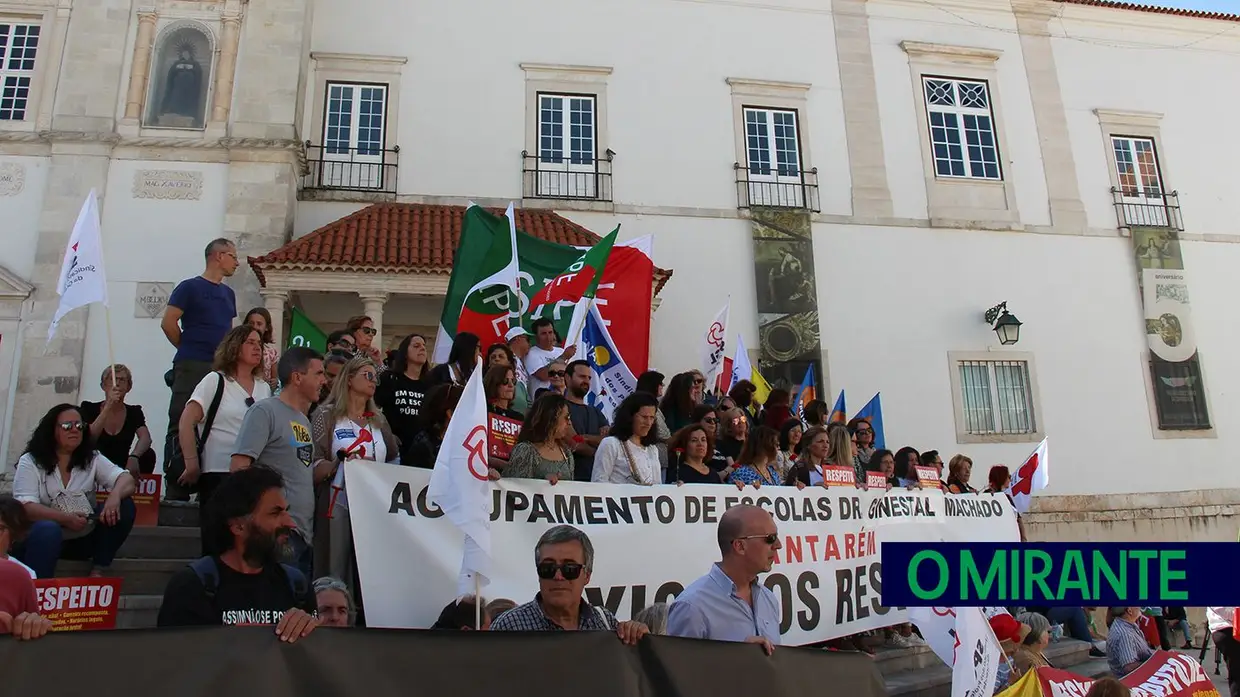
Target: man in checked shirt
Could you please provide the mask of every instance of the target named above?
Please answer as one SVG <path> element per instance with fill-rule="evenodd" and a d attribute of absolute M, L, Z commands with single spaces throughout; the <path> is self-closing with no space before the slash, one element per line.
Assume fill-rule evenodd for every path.
<path fill-rule="evenodd" d="M 605 608 L 592 606 L 583 598 L 583 592 L 591 577 L 594 558 L 593 544 L 582 530 L 566 525 L 558 525 L 547 530 L 540 539 L 534 551 L 540 590 L 534 600 L 505 612 L 492 621 L 490 631 L 552 631 L 593 630 L 614 631 L 625 644 L 634 645 L 650 631 L 646 625 L 632 621 L 619 622 L 613 614 Z"/>

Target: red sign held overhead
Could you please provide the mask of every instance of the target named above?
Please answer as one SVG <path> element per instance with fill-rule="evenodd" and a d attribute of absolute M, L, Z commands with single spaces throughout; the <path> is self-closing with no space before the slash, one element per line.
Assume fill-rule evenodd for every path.
<path fill-rule="evenodd" d="M 37 606 L 39 614 L 53 621 L 53 632 L 115 629 L 122 580 L 118 578 L 56 578 L 35 580 Z"/>

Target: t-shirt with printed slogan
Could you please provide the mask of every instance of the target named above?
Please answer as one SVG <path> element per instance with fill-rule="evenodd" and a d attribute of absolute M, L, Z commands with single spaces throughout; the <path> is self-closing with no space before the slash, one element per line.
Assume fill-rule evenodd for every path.
<path fill-rule="evenodd" d="M 214 598 L 209 597 L 203 583 L 193 569 L 187 566 L 172 576 L 166 588 L 157 621 L 157 627 L 276 625 L 287 611 L 297 608 L 313 614 L 317 610 L 310 590 L 302 597 L 296 597 L 283 567 L 276 563 L 270 564 L 257 574 L 244 574 L 233 569 L 216 558 L 218 578 Z"/>
<path fill-rule="evenodd" d="M 297 527 L 298 534 L 308 543 L 312 541 L 315 503 L 313 478 L 312 437 L 310 424 L 306 415 L 287 405 L 277 396 L 256 402 L 247 412 L 233 447 L 233 453 L 252 458 L 256 464 L 264 465 L 280 473 L 284 479 L 284 493 L 289 505 L 289 513 Z"/>

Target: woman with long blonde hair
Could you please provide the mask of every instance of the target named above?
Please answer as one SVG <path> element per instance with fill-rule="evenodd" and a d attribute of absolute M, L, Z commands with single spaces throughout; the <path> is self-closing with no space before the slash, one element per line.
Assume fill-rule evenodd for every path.
<path fill-rule="evenodd" d="M 320 492 L 318 508 L 328 517 L 327 534 L 315 534 L 316 568 L 327 570 L 329 575 L 344 580 L 353 588 L 358 588 L 354 578 L 353 543 L 346 490 L 347 461 L 360 459 L 381 462 L 390 462 L 397 459 L 400 448 L 385 418 L 374 400 L 379 368 L 369 356 L 360 355 L 347 362 L 334 383 L 326 401 L 315 413 L 312 426 L 315 464 L 325 461 L 336 464 L 330 485 Z"/>

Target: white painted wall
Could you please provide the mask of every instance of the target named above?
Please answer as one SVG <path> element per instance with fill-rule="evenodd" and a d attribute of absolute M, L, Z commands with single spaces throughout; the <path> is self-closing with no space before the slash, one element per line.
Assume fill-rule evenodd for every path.
<path fill-rule="evenodd" d="M 35 264 L 35 253 L 39 231 L 39 222 L 47 178 L 48 158 L 39 157 L 0 156 L 0 163 L 12 163 L 24 169 L 25 182 L 21 191 L 15 195 L 0 197 L 0 263 L 21 278 L 29 280 Z"/>
<path fill-rule="evenodd" d="M 142 406 L 161 461 L 170 392 L 162 377 L 170 367 L 175 350 L 161 332 L 159 319 L 135 318 L 134 303 L 138 282 L 166 282 L 174 284 L 203 272 L 205 247 L 211 240 L 224 235 L 224 216 L 227 187 L 227 165 L 221 164 L 114 160 L 110 166 L 107 190 L 101 214 L 115 361 L 127 365 L 133 373 L 134 387 L 126 401 Z M 132 193 L 134 172 L 140 169 L 170 169 L 202 172 L 204 180 L 202 199 L 195 201 L 168 201 L 134 198 Z M 97 401 L 103 397 L 98 381 L 108 362 L 107 318 L 101 307 L 91 307 L 87 327 L 87 338 L 79 399 Z"/>

